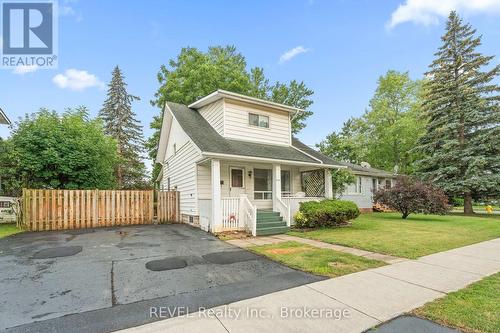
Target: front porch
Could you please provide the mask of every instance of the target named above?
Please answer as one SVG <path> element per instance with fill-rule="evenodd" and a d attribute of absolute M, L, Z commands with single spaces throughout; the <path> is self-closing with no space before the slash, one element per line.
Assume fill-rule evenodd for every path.
<path fill-rule="evenodd" d="M 294 224 L 293 217 L 299 208 L 300 202 L 333 198 L 330 173 L 328 168 L 290 163 L 257 163 L 242 161 L 211 159 L 197 165 L 198 183 L 198 203 L 201 228 L 214 233 L 233 230 L 244 230 L 254 235 L 258 235 L 284 233 Z"/>

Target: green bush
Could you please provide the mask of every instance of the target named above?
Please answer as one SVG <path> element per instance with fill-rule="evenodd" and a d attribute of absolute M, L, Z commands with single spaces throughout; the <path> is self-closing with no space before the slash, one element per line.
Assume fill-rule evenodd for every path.
<path fill-rule="evenodd" d="M 294 217 L 296 227 L 301 228 L 308 228 L 327 227 L 345 225 L 350 220 L 354 219 L 360 215 L 360 211 L 355 203 L 350 201 L 336 200 L 324 200 L 320 201 L 300 202 L 300 209 Z"/>
<path fill-rule="evenodd" d="M 464 205 L 464 200 L 463 198 L 453 197 L 452 196 L 451 201 L 452 205 L 455 207 L 463 207 Z"/>

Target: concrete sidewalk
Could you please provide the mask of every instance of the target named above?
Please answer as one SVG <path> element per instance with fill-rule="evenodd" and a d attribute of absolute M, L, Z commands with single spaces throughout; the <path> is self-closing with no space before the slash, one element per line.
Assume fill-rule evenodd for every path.
<path fill-rule="evenodd" d="M 449 292 L 460 289 L 484 277 L 500 271 L 500 238 L 423 257 L 417 260 L 409 260 L 382 267 L 309 284 L 286 290 L 213 308 L 211 312 L 201 311 L 188 316 L 178 317 L 122 331 L 127 333 L 180 332 L 276 332 L 361 332 L 442 296 Z"/>

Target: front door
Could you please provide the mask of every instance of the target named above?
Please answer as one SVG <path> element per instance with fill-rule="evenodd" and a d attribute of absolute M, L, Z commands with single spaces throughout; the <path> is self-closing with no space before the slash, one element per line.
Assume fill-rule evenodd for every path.
<path fill-rule="evenodd" d="M 234 167 L 230 167 L 230 184 L 229 190 L 231 198 L 232 197 L 239 197 L 240 195 L 245 193 L 245 185 L 244 168 Z"/>

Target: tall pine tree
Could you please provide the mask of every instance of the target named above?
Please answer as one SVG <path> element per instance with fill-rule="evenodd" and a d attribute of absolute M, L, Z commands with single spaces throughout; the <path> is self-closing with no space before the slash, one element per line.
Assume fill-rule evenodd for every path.
<path fill-rule="evenodd" d="M 138 188 L 143 188 L 146 184 L 146 169 L 142 157 L 144 150 L 144 140 L 140 123 L 136 118 L 136 114 L 132 110 L 131 105 L 134 100 L 139 100 L 139 98 L 128 93 L 126 89 L 127 85 L 124 80 L 124 76 L 117 65 L 112 72 L 112 79 L 108 86 L 107 98 L 104 103 L 102 108 L 99 113 L 99 117 L 104 120 L 104 129 L 106 134 L 114 138 L 117 142 L 119 161 L 115 169 L 118 187 L 123 189 Z"/>
<path fill-rule="evenodd" d="M 484 69 L 494 57 L 483 55 L 476 50 L 481 44 L 481 36 L 476 36 L 476 30 L 466 23 L 453 11 L 449 16 L 445 34 L 442 38 L 442 45 L 435 54 L 436 58 L 431 65 L 424 88 L 425 92 L 423 108 L 428 120 L 427 131 L 420 141 L 418 149 L 424 154 L 424 158 L 418 162 L 419 171 L 424 178 L 441 187 L 447 194 L 464 198 L 464 213 L 473 213 L 472 198 L 498 196 L 500 189 L 500 87 L 492 81 L 500 74 L 500 65 L 489 70 Z"/>

